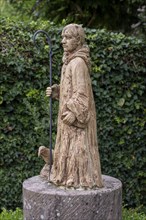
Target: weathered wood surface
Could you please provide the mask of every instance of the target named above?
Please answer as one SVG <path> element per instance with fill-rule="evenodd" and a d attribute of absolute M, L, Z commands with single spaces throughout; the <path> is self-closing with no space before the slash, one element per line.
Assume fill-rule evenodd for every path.
<path fill-rule="evenodd" d="M 85 32 L 81 25 L 75 24 L 69 24 L 62 29 L 62 40 L 61 42 L 64 50 L 63 59 L 62 58 L 63 64 L 61 71 L 61 79 L 59 85 L 53 85 L 52 87 L 48 87 L 45 94 L 48 96 L 52 95 L 54 98 L 54 92 L 57 99 L 59 99 L 59 106 L 56 141 L 54 149 L 53 164 L 52 169 L 51 182 L 58 186 L 64 186 L 77 188 L 81 187 L 92 188 L 95 186 L 102 189 L 103 185 L 101 174 L 101 168 L 98 148 L 96 118 L 96 111 L 90 75 L 91 69 L 90 50 L 85 41 Z"/>
<path fill-rule="evenodd" d="M 122 185 L 119 180 L 112 177 L 103 175 L 104 187 L 99 189 L 91 190 L 80 190 L 66 189 L 62 189 L 53 185 L 49 184 L 39 176 L 32 177 L 24 181 L 23 186 L 23 202 L 24 220 L 121 220 L 122 218 L 121 210 L 122 204 Z"/>

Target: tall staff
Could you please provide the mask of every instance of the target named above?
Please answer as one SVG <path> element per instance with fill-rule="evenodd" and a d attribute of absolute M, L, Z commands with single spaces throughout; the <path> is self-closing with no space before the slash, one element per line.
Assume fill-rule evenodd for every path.
<path fill-rule="evenodd" d="M 34 43 L 37 47 L 36 40 L 36 38 L 38 34 L 44 34 L 46 36 L 47 42 L 49 46 L 49 71 L 50 85 L 51 88 L 52 84 L 52 46 L 50 38 L 48 34 L 48 33 L 43 30 L 39 30 L 35 32 L 33 38 Z M 49 133 L 50 137 L 50 146 L 49 144 L 50 152 L 50 163 L 49 176 L 49 180 L 50 182 L 50 177 L 53 160 L 52 151 L 52 98 L 50 95 L 50 129 Z"/>

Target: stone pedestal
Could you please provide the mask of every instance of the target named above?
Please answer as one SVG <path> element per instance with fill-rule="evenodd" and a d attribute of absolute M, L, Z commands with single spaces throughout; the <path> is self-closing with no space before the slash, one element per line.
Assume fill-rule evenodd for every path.
<path fill-rule="evenodd" d="M 62 189 L 55 186 L 51 184 L 49 184 L 38 176 L 33 177 L 28 179 L 24 181 L 23 186 L 23 204 L 24 220 L 122 220 L 122 185 L 119 180 L 112 177 L 103 175 L 104 184 L 104 188 L 93 190 L 82 190 Z"/>

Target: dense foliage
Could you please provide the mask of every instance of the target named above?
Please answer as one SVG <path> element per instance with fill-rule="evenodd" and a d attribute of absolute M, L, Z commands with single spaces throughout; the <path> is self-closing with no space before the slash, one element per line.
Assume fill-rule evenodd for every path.
<path fill-rule="evenodd" d="M 145 220 L 146 218 L 146 214 L 140 212 L 136 209 L 123 209 L 122 214 L 122 219 L 125 220 Z"/>
<path fill-rule="evenodd" d="M 3 209 L 1 214 L 0 215 L 0 220 L 23 220 L 23 217 L 22 210 L 18 208 L 14 211 L 10 210 L 10 211 L 5 210 L 7 209 Z M 146 219 L 146 215 L 143 213 L 139 213 L 136 208 L 135 210 L 133 209 L 128 210 L 124 208 L 122 214 L 122 219 L 125 220 L 144 220 Z"/>
<path fill-rule="evenodd" d="M 1 0 L 0 4 L 2 13 L 6 15 L 6 11 L 8 12 L 8 16 L 15 16 L 25 20 L 30 18 L 34 20 L 39 19 L 48 19 L 58 24 L 60 24 L 64 19 L 67 23 L 74 22 L 82 24 L 87 27 L 101 28 L 105 27 L 111 30 L 118 30 L 126 32 L 131 32 L 131 25 L 139 22 L 137 9 L 140 9 L 143 5 L 145 13 L 146 11 L 145 4 L 146 6 L 145 0 L 122 0 L 118 1 L 112 0 L 109 1 L 105 0 L 83 0 L 85 1 L 77 0 L 73 0 L 75 1 L 69 0 L 31 0 L 27 1 L 21 0 Z"/>
<path fill-rule="evenodd" d="M 22 210 L 18 208 L 14 211 L 10 210 L 11 211 L 8 211 L 5 209 L 4 208 L 0 214 L 0 220 L 23 220 L 23 217 Z"/>
<path fill-rule="evenodd" d="M 142 37 L 146 40 L 146 5 L 143 5 L 143 6 L 137 9 L 138 13 L 138 17 L 139 19 L 137 23 L 132 25 L 133 31 L 134 29 L 134 34 Z"/>
<path fill-rule="evenodd" d="M 7 20 L 0 20 L 0 48 L 1 46 L 0 61 L 1 70 L 0 77 L 0 105 L 1 109 L 0 114 L 0 156 L 1 160 L 0 181 L 1 207 L 14 208 L 21 205 L 21 190 L 23 180 L 34 175 L 38 174 L 43 164 L 42 160 L 37 158 L 37 150 L 40 145 L 49 146 L 49 110 L 48 106 L 49 100 L 45 96 L 45 89 L 49 83 L 48 74 L 49 65 L 48 54 L 48 47 L 45 39 L 41 36 L 38 40 L 39 50 L 34 46 L 32 38 L 35 31 L 41 28 L 47 30 L 52 40 L 53 50 L 53 83 L 58 82 L 60 77 L 60 70 L 62 55 L 62 49 L 60 43 L 60 35 L 61 29 L 53 27 L 49 22 L 38 24 L 31 22 L 28 26 L 18 22 L 14 23 Z M 98 135 L 102 168 L 102 173 L 119 178 L 123 184 L 123 198 L 125 203 L 130 206 L 145 204 L 144 193 L 145 195 L 146 174 L 144 169 L 146 162 L 146 104 L 145 100 L 146 92 L 146 46 L 142 41 L 135 38 L 127 37 L 120 33 L 107 32 L 103 30 L 86 29 L 87 37 L 87 41 L 91 49 L 92 69 L 92 80 L 97 112 Z M 56 128 L 56 118 L 58 102 L 53 102 L 53 140 L 55 140 Z"/>

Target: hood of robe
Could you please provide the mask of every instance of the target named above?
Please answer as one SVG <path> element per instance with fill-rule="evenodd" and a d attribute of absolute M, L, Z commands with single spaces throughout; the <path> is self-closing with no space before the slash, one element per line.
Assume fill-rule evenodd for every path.
<path fill-rule="evenodd" d="M 77 57 L 81 57 L 85 62 L 90 72 L 91 68 L 90 53 L 89 47 L 87 45 L 83 45 L 83 47 L 77 51 L 70 55 L 68 53 L 64 53 L 63 58 L 63 64 L 67 65 L 71 60 Z"/>

